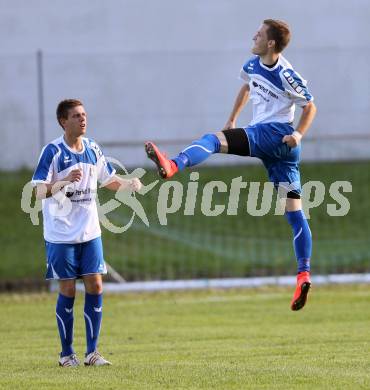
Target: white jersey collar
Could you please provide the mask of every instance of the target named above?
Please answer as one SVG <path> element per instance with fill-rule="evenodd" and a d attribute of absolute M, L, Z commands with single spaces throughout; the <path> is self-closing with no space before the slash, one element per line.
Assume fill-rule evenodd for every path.
<path fill-rule="evenodd" d="M 64 138 L 64 136 L 60 137 L 62 138 L 62 142 L 65 147 L 72 153 L 77 154 L 83 154 L 85 151 L 85 143 L 83 139 L 82 137 L 82 144 L 83 146 L 82 151 L 80 151 L 78 152 L 70 148 L 66 142 Z"/>

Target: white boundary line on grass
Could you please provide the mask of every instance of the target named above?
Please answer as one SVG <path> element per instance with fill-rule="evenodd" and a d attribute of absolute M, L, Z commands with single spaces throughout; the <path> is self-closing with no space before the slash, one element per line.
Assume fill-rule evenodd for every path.
<path fill-rule="evenodd" d="M 279 276 L 275 277 L 262 277 L 240 278 L 207 279 L 185 280 L 148 281 L 119 283 L 104 283 L 104 291 L 110 293 L 138 292 L 153 291 L 186 290 L 202 289 L 219 288 L 223 289 L 232 288 L 250 288 L 270 285 L 277 286 L 288 286 L 295 285 L 296 281 L 296 276 Z M 313 285 L 335 284 L 370 283 L 370 273 L 362 274 L 342 274 L 320 275 L 312 276 L 312 281 Z M 50 291 L 56 291 L 58 287 L 57 284 L 51 283 Z M 82 283 L 77 283 L 77 289 L 82 292 L 84 288 Z"/>

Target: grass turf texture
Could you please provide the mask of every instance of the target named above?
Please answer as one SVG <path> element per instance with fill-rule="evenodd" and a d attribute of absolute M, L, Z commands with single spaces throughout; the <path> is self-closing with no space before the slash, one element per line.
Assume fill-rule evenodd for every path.
<path fill-rule="evenodd" d="M 54 311 L 55 295 L 0 295 L 2 318 L 0 325 L 2 360 L 0 368 L 0 388 L 5 389 L 134 389 L 356 389 L 368 389 L 370 385 L 370 343 L 369 339 L 370 313 L 368 309 L 370 286 L 345 286 L 314 287 L 307 306 L 301 312 L 290 312 L 289 307 L 292 290 L 283 288 L 268 288 L 253 290 L 207 291 L 147 294 L 113 295 L 105 297 L 100 351 L 113 363 L 113 367 L 65 369 L 56 366 L 59 347 Z M 83 294 L 78 294 L 75 308 L 75 351 L 82 358 L 84 350 Z"/>
<path fill-rule="evenodd" d="M 200 174 L 195 216 L 184 216 L 184 204 L 178 212 L 168 216 L 168 226 L 160 226 L 157 215 L 158 186 L 143 197 L 138 196 L 148 216 L 150 223 L 149 229 L 137 217 L 130 229 L 122 234 L 115 234 L 103 229 L 103 237 L 106 260 L 128 280 L 162 279 L 208 277 L 234 277 L 256 275 L 291 274 L 295 273 L 295 259 L 292 246 L 292 232 L 284 217 L 273 215 L 273 210 L 264 217 L 251 217 L 246 210 L 248 190 L 241 190 L 238 216 L 231 216 L 205 217 L 200 211 L 202 186 L 212 180 L 220 180 L 229 185 L 232 179 L 241 176 L 247 182 L 267 180 L 263 166 L 248 165 L 242 166 L 208 167 L 197 169 Z M 326 186 L 325 199 L 321 206 L 311 210 L 310 223 L 314 241 L 312 261 L 313 273 L 358 272 L 369 271 L 370 249 L 369 243 L 370 229 L 368 185 L 370 177 L 370 161 L 351 163 L 336 163 L 302 164 L 302 183 L 311 180 L 321 180 Z M 1 173 L 1 200 L 0 244 L 3 259 L 0 263 L 0 280 L 15 279 L 22 277 L 42 278 L 45 270 L 45 257 L 41 226 L 33 226 L 28 215 L 20 211 L 21 190 L 32 174 L 29 170 L 12 173 Z M 327 213 L 327 203 L 336 203 L 328 194 L 329 185 L 336 180 L 346 180 L 352 182 L 353 192 L 345 194 L 351 205 L 350 213 L 344 217 L 329 217 Z M 120 226 L 127 222 L 131 214 L 125 206 L 107 214 L 109 219 Z M 99 190 L 99 196 L 102 204 L 115 195 L 106 190 Z M 214 196 L 214 203 L 227 204 L 228 194 L 219 193 Z M 142 180 L 146 185 L 158 178 L 154 171 L 149 171 Z M 184 184 L 185 193 L 190 170 L 175 177 Z"/>

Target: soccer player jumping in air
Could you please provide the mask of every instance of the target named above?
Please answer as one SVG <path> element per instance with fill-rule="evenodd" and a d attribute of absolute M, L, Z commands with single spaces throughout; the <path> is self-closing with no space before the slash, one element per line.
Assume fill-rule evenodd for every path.
<path fill-rule="evenodd" d="M 297 284 L 291 304 L 291 310 L 300 310 L 305 305 L 311 284 L 310 277 L 310 260 L 312 248 L 311 231 L 302 209 L 299 165 L 300 157 L 300 142 L 310 126 L 316 114 L 316 108 L 313 102 L 313 97 L 308 90 L 305 81 L 281 54 L 289 42 L 291 34 L 287 23 L 277 20 L 267 19 L 262 24 L 253 38 L 254 43 L 252 49 L 254 56 L 245 63 L 240 72 L 240 78 L 245 82 L 238 94 L 228 121 L 222 131 L 205 135 L 187 147 L 173 159 L 167 159 L 153 142 L 146 142 L 145 149 L 148 157 L 156 164 L 161 177 L 169 178 L 186 167 L 197 165 L 214 153 L 225 153 L 243 156 L 257 157 L 261 159 L 268 173 L 269 179 L 276 187 L 285 190 L 286 206 L 286 219 L 293 229 L 294 247 L 298 265 Z M 236 128 L 236 120 L 250 97 L 253 103 L 253 119 L 246 128 Z M 292 127 L 296 104 L 302 108 L 302 113 L 296 129 Z"/>
<path fill-rule="evenodd" d="M 118 177 L 98 146 L 93 140 L 83 137 L 87 128 L 87 115 L 81 101 L 74 99 L 60 101 L 57 110 L 57 120 L 64 131 L 63 135 L 46 145 L 43 149 L 36 169 L 31 182 L 36 186 L 36 197 L 42 200 L 44 231 L 47 259 L 46 279 L 53 279 L 59 281 L 59 294 L 56 307 L 56 316 L 62 348 L 58 364 L 63 367 L 79 366 L 79 362 L 73 349 L 73 311 L 76 289 L 76 278 L 82 278 L 85 286 L 85 299 L 84 312 L 87 347 L 84 364 L 88 366 L 111 365 L 97 350 L 97 346 L 102 320 L 102 274 L 106 273 L 98 214 L 96 202 L 97 182 L 103 187 L 116 191 L 122 190 L 139 191 L 142 183 L 136 178 L 127 180 Z"/>

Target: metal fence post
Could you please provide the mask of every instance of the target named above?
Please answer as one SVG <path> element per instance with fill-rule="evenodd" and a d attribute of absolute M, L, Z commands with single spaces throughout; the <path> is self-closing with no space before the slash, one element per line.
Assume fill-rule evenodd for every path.
<path fill-rule="evenodd" d="M 40 149 L 45 145 L 45 129 L 44 106 L 44 96 L 43 73 L 43 54 L 41 49 L 39 49 L 36 54 L 37 64 L 37 68 L 38 102 L 38 107 L 39 129 L 39 135 Z"/>

